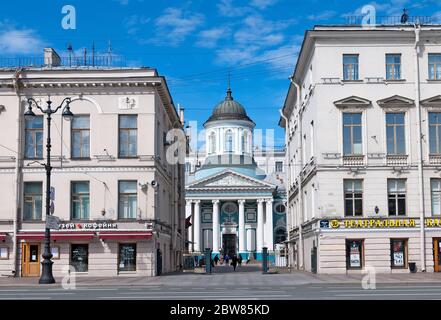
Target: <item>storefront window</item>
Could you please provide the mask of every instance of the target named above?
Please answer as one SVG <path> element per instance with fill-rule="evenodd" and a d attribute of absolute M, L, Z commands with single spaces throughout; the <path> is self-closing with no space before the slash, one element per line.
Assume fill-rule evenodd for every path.
<path fill-rule="evenodd" d="M 363 249 L 363 240 L 357 240 L 347 239 L 346 242 L 346 253 L 347 265 L 347 269 L 359 269 L 363 267 L 363 254 L 364 256 Z"/>
<path fill-rule="evenodd" d="M 391 266 L 394 268 L 406 268 L 407 260 L 407 240 L 401 239 L 391 239 Z"/>
<path fill-rule="evenodd" d="M 119 247 L 119 258 L 118 271 L 136 271 L 136 244 L 120 244 Z"/>
<path fill-rule="evenodd" d="M 87 272 L 88 270 L 88 245 L 86 244 L 72 244 L 71 247 L 71 266 L 73 266 L 76 272 Z"/>

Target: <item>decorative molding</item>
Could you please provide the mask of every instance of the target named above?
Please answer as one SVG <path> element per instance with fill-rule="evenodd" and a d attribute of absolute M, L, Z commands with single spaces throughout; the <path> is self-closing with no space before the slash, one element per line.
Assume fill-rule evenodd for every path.
<path fill-rule="evenodd" d="M 357 96 L 351 96 L 346 98 L 338 100 L 333 102 L 336 107 L 344 109 L 349 108 L 357 108 L 355 109 L 362 108 L 366 108 L 372 105 L 371 101 Z"/>
<path fill-rule="evenodd" d="M 378 105 L 383 108 L 401 108 L 405 107 L 406 108 L 413 107 L 414 105 L 414 100 L 413 100 L 399 95 L 395 95 L 390 97 L 379 100 L 377 102 Z"/>
<path fill-rule="evenodd" d="M 277 187 L 267 182 L 256 179 L 243 174 L 238 173 L 234 171 L 228 169 L 221 172 L 210 176 L 204 179 L 199 180 L 194 182 L 186 187 L 186 190 L 193 190 L 202 189 L 207 191 L 211 191 L 215 189 L 222 188 L 226 188 L 223 190 L 229 190 L 237 188 L 242 189 L 250 189 L 248 188 L 263 189 L 275 188 Z"/>
<path fill-rule="evenodd" d="M 119 105 L 118 103 L 119 109 L 125 110 L 129 110 L 136 109 L 139 107 L 139 101 L 138 97 L 128 96 L 124 97 L 119 97 Z"/>
<path fill-rule="evenodd" d="M 440 108 L 441 106 L 441 95 L 438 95 L 436 96 L 422 100 L 421 99 L 420 104 L 424 107 L 429 107 Z"/>

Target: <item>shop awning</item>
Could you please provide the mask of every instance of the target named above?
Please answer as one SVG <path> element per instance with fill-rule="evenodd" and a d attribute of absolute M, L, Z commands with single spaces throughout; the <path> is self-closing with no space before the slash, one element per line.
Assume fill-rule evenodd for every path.
<path fill-rule="evenodd" d="M 99 238 L 102 240 L 118 240 L 133 239 L 146 240 L 151 239 L 153 235 L 152 232 L 144 231 L 110 231 L 108 232 L 99 232 Z"/>
<path fill-rule="evenodd" d="M 3 233 L 0 233 L 0 242 L 4 242 L 6 240 L 7 234 Z"/>
<path fill-rule="evenodd" d="M 60 241 L 78 240 L 87 241 L 94 239 L 94 232 L 90 231 L 91 232 L 61 232 L 51 231 L 50 236 L 51 240 Z M 25 240 L 43 241 L 45 236 L 45 232 L 20 232 L 17 236 L 18 239 Z"/>

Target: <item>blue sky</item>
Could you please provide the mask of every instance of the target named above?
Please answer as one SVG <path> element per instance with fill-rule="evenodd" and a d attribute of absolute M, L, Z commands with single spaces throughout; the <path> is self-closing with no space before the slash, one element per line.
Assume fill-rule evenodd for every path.
<path fill-rule="evenodd" d="M 86 1 L 78 0 L 63 1 L 57 0 L 23 1 L 3 1 L 0 13 L 0 57 L 41 56 L 44 46 L 52 46 L 63 54 L 70 42 L 77 53 L 85 46 L 90 52 L 93 40 L 97 51 L 106 52 L 110 39 L 114 54 L 124 55 L 130 66 L 145 66 L 154 67 L 167 78 L 174 101 L 186 108 L 186 120 L 195 120 L 201 125 L 209 116 L 214 106 L 224 98 L 227 85 L 227 74 L 231 72 L 231 84 L 234 98 L 245 106 L 249 115 L 256 123 L 256 129 L 275 129 L 275 145 L 283 145 L 283 130 L 277 126 L 279 115 L 278 109 L 283 105 L 289 83 L 288 78 L 293 70 L 305 30 L 317 24 L 346 23 L 345 15 L 358 14 L 364 5 L 373 4 L 379 16 L 400 16 L 403 7 L 408 9 L 411 16 L 441 16 L 441 0 L 393 0 L 373 2 L 354 0 L 330 0 L 326 1 L 312 0 L 191 0 L 187 1 L 115 0 Z M 64 30 L 60 24 L 64 16 L 61 12 L 63 5 L 73 5 L 76 10 L 76 30 Z"/>

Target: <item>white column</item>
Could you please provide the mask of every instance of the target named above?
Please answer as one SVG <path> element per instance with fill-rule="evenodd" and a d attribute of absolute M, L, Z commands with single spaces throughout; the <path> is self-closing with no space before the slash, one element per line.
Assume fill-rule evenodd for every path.
<path fill-rule="evenodd" d="M 193 235 L 194 241 L 193 250 L 196 252 L 201 252 L 201 238 L 200 217 L 200 200 L 195 200 L 194 203 L 194 213 L 193 218 L 194 216 L 194 222 Z"/>
<path fill-rule="evenodd" d="M 245 215 L 244 208 L 245 200 L 238 200 L 239 208 L 239 253 L 243 253 L 246 251 L 246 247 L 245 228 Z"/>
<path fill-rule="evenodd" d="M 219 253 L 220 245 L 219 247 L 219 242 L 220 236 L 219 238 L 220 230 L 220 225 L 219 220 L 220 222 L 219 211 L 219 200 L 214 200 L 212 201 L 213 205 L 213 242 L 213 249 L 212 247 L 213 253 Z"/>
<path fill-rule="evenodd" d="M 257 242 L 256 251 L 258 252 L 262 252 L 262 250 L 264 239 L 264 224 L 263 203 L 264 199 L 258 199 L 257 202 L 257 225 L 256 244 Z"/>
<path fill-rule="evenodd" d="M 188 229 L 188 239 L 186 239 L 190 242 L 189 245 L 189 251 L 192 252 L 193 252 L 193 230 L 193 226 L 190 226 Z M 187 200 L 186 202 L 186 206 L 185 210 L 186 214 L 186 218 L 192 216 L 192 202 L 191 200 Z M 190 220 L 191 224 L 194 224 L 193 218 L 190 218 Z"/>
<path fill-rule="evenodd" d="M 273 199 L 266 199 L 266 210 L 265 231 L 265 245 L 268 249 L 268 251 L 270 251 L 274 250 L 273 231 Z"/>

